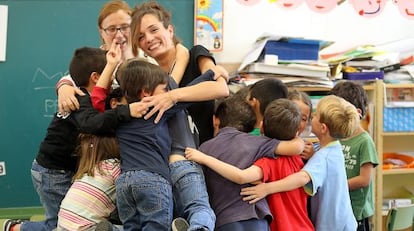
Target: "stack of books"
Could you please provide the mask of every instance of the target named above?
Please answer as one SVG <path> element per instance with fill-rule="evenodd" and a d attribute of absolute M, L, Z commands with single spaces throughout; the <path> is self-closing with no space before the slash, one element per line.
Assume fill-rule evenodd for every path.
<path fill-rule="evenodd" d="M 332 87 L 333 83 L 330 78 L 331 69 L 328 65 L 318 62 L 320 49 L 327 46 L 325 41 L 299 38 L 269 36 L 260 39 L 255 45 L 255 47 L 246 57 L 239 68 L 238 72 L 244 77 L 247 84 L 258 81 L 262 78 L 267 78 L 271 77 L 280 79 L 289 86 Z"/>

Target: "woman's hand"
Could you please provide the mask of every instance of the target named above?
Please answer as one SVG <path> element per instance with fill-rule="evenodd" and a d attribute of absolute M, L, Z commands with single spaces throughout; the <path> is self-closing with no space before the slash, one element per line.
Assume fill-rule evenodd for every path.
<path fill-rule="evenodd" d="M 58 92 L 58 107 L 59 113 L 64 116 L 73 111 L 77 110 L 80 106 L 78 101 L 76 97 L 76 94 L 81 96 L 85 95 L 81 90 L 75 87 L 68 85 L 63 85 L 59 87 Z"/>
<path fill-rule="evenodd" d="M 164 93 L 147 97 L 145 97 L 140 101 L 147 104 L 149 108 L 152 107 L 151 111 L 144 116 L 144 119 L 148 119 L 157 112 L 158 112 L 157 116 L 154 123 L 158 123 L 162 116 L 164 112 L 171 108 L 176 102 L 175 98 L 172 93 L 171 91 Z"/>
<path fill-rule="evenodd" d="M 144 116 L 147 113 L 148 109 L 148 105 L 146 103 L 140 102 L 134 102 L 129 105 L 130 109 L 130 113 L 131 117 L 140 118 Z"/>

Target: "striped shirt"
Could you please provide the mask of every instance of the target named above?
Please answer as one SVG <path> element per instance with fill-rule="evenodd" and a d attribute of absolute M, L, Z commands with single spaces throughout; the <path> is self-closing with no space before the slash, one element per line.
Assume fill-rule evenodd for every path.
<path fill-rule="evenodd" d="M 109 217 L 110 213 L 114 211 L 116 207 L 115 198 L 116 200 L 115 182 L 120 173 L 120 162 L 116 159 L 109 159 L 100 162 L 99 164 L 103 173 L 102 175 L 96 166 L 95 171 L 95 176 L 93 177 L 85 174 L 81 179 L 77 179 L 71 186 L 61 204 L 59 213 L 58 214 L 58 230 L 93 230 L 98 222 L 105 220 Z"/>

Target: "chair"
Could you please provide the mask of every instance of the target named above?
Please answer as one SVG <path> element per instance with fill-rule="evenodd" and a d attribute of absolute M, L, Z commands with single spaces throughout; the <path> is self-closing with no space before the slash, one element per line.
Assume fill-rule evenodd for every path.
<path fill-rule="evenodd" d="M 389 212 L 387 216 L 387 221 L 386 223 L 387 231 L 403 230 L 412 227 L 412 231 L 414 231 L 414 204 L 410 204 L 412 205 L 402 207 L 398 207 L 392 208 Z"/>

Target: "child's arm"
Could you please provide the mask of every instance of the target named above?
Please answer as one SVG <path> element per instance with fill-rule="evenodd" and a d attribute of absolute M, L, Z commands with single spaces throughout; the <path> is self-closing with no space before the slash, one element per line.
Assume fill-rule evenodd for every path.
<path fill-rule="evenodd" d="M 145 115 L 144 119 L 149 119 L 154 113 L 159 112 L 154 122 L 158 122 L 162 116 L 163 113 L 170 108 L 177 102 L 195 102 L 216 99 L 216 98 L 225 97 L 229 95 L 229 90 L 227 86 L 227 81 L 223 78 L 219 78 L 215 81 L 208 81 L 202 82 L 192 86 L 184 87 L 171 90 L 166 93 L 144 98 L 142 102 L 148 103 L 149 107 L 153 106 L 154 107 L 149 113 Z"/>
<path fill-rule="evenodd" d="M 177 84 L 179 84 L 184 74 L 185 70 L 188 65 L 189 59 L 189 52 L 187 48 L 181 44 L 180 43 L 176 45 L 176 59 L 174 67 L 172 69 L 170 74 Z"/>
<path fill-rule="evenodd" d="M 310 159 L 313 155 L 315 151 L 314 150 L 314 145 L 311 141 L 307 140 L 303 141 L 305 142 L 304 150 L 303 151 L 300 155 L 302 159 L 306 160 Z"/>
<path fill-rule="evenodd" d="M 348 186 L 350 191 L 351 191 L 365 187 L 367 187 L 370 183 L 371 182 L 374 169 L 374 167 L 372 163 L 365 163 L 361 166 L 360 170 L 360 174 L 359 175 L 352 178 L 348 179 Z"/>
<path fill-rule="evenodd" d="M 301 153 L 303 151 L 305 144 L 303 139 L 297 136 L 293 139 L 288 141 L 280 141 L 279 145 L 276 148 L 274 153 L 276 154 L 283 155 L 297 155 Z"/>
<path fill-rule="evenodd" d="M 263 174 L 261 169 L 257 166 L 253 165 L 246 169 L 242 170 L 236 167 L 215 158 L 211 156 L 205 154 L 195 149 L 191 148 L 186 148 L 185 153 L 185 157 L 190 160 L 194 161 L 198 163 L 206 166 L 213 170 L 225 178 L 235 183 L 240 184 L 244 184 L 253 182 L 259 180 L 263 179 Z"/>
<path fill-rule="evenodd" d="M 110 50 L 106 53 L 107 63 L 98 81 L 94 87 L 91 95 L 91 99 L 93 107 L 102 113 L 105 109 L 105 101 L 107 94 L 108 89 L 110 89 L 113 79 L 113 74 L 117 66 L 121 60 L 122 54 L 120 47 L 120 45 L 113 41 Z"/>
<path fill-rule="evenodd" d="M 240 195 L 244 196 L 242 201 L 247 201 L 251 204 L 255 203 L 260 200 L 266 197 L 267 195 L 275 193 L 289 191 L 297 188 L 302 187 L 308 183 L 311 179 L 307 172 L 302 170 L 286 177 L 280 180 L 268 183 L 264 183 L 251 187 L 247 187 L 242 189 Z"/>

